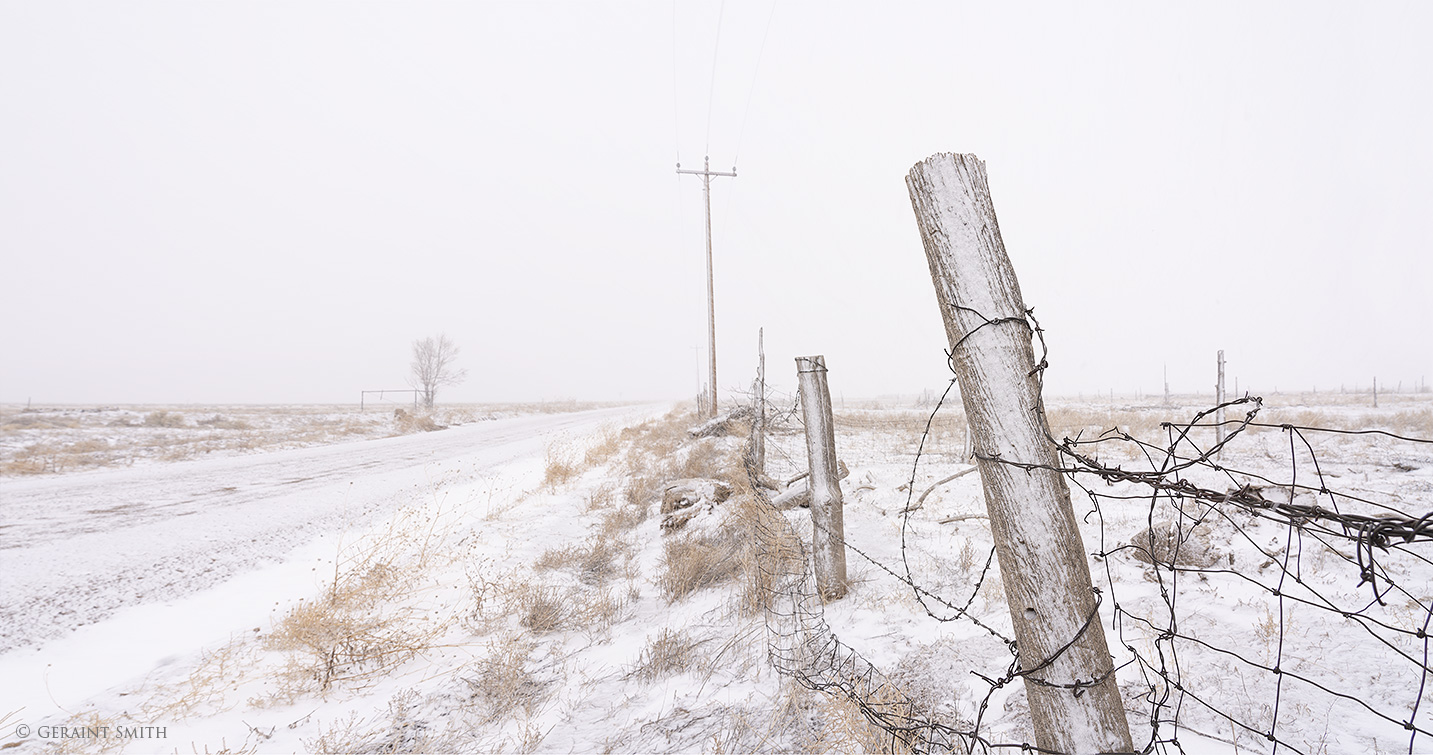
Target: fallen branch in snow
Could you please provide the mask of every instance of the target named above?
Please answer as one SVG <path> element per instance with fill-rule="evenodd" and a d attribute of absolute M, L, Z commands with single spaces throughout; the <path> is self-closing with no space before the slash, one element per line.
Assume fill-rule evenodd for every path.
<path fill-rule="evenodd" d="M 750 418 L 754 413 L 751 406 L 739 406 L 731 411 L 707 421 L 687 431 L 689 436 L 696 438 L 733 434 L 731 425 L 738 421 Z"/>
<path fill-rule="evenodd" d="M 974 471 L 978 468 L 971 466 L 939 481 L 930 486 L 918 499 L 916 503 L 904 509 L 899 513 L 904 514 L 913 512 L 922 508 L 925 498 L 939 486 L 945 484 Z"/>
<path fill-rule="evenodd" d="M 788 510 L 792 508 L 809 506 L 809 488 L 805 485 L 795 488 L 795 483 L 808 476 L 804 474 L 798 476 L 788 483 L 785 490 L 771 499 L 771 504 L 779 510 Z M 849 476 L 849 470 L 843 461 L 838 461 L 838 479 L 844 479 Z"/>
<path fill-rule="evenodd" d="M 972 513 L 970 514 L 965 514 L 957 515 L 939 520 L 938 523 L 943 524 L 957 522 L 972 519 L 989 519 L 988 515 L 979 513 Z"/>

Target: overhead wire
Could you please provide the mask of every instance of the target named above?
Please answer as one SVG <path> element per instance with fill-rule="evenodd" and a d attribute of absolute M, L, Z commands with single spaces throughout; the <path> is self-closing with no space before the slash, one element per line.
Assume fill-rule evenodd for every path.
<path fill-rule="evenodd" d="M 713 50 L 713 59 L 711 67 L 706 138 L 706 153 L 710 154 L 710 142 L 711 122 L 714 98 L 714 91 L 722 25 L 722 20 L 724 16 L 725 0 L 720 4 L 717 27 Z"/>
<path fill-rule="evenodd" d="M 751 105 L 760 68 L 778 0 L 773 0 L 759 49 L 756 65 L 754 69 L 751 83 L 748 90 L 748 96 L 744 110 L 733 160 L 733 172 L 739 159 L 740 152 L 746 126 L 749 116 Z"/>
<path fill-rule="evenodd" d="M 672 61 L 673 101 L 674 116 L 673 120 L 674 128 L 674 144 L 676 155 L 676 162 L 679 167 L 681 162 L 680 155 L 680 130 L 679 113 L 680 109 L 678 79 L 678 45 L 677 22 L 677 1 L 673 0 L 671 13 Z"/>

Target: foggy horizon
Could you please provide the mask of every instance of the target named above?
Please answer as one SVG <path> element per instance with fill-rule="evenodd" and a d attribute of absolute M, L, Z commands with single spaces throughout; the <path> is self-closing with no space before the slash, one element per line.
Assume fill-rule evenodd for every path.
<path fill-rule="evenodd" d="M 410 5 L 303 1 L 292 5 L 16 3 L 0 5 L 0 243 L 11 324 L 0 336 L 0 404 L 356 404 L 360 390 L 406 388 L 412 341 L 445 332 L 459 347 L 468 379 L 441 392 L 438 403 L 669 400 L 694 397 L 706 372 L 705 242 L 701 179 L 675 173 L 676 164 L 738 173 L 711 182 L 719 389 L 746 387 L 755 375 L 758 327 L 765 329 L 768 382 L 794 391 L 794 356 L 825 354 L 834 396 L 865 399 L 939 392 L 948 381 L 943 330 L 903 176 L 935 152 L 972 152 L 985 161 L 1004 243 L 1048 344 L 1050 396 L 1163 395 L 1165 367 L 1172 393 L 1212 395 L 1218 349 L 1241 392 L 1369 390 L 1408 392 L 1433 374 L 1429 336 L 1433 189 L 1431 8 L 1410 3 L 1212 6 L 1199 12 L 1108 3 L 1092 8 L 784 3 Z"/>

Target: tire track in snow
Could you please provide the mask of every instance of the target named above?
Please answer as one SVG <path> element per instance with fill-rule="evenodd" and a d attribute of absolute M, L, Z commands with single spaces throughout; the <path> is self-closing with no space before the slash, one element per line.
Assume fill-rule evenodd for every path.
<path fill-rule="evenodd" d="M 458 474 L 457 481 L 481 478 L 484 470 L 527 456 L 540 457 L 555 433 L 587 433 L 643 410 L 625 407 L 568 414 L 526 416 L 453 427 L 439 432 L 282 451 L 267 454 L 82 473 L 63 477 L 0 480 L 0 654 L 49 639 L 108 617 L 123 607 L 177 598 L 214 585 L 244 571 L 277 561 L 320 535 L 360 524 L 431 494 L 431 473 L 441 465 Z"/>

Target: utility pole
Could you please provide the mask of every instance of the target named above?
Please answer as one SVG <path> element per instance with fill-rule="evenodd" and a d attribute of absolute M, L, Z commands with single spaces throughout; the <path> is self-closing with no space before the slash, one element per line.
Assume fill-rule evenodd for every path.
<path fill-rule="evenodd" d="M 701 175 L 703 179 L 706 216 L 707 283 L 710 361 L 710 376 L 708 408 L 710 416 L 715 417 L 717 413 L 717 377 L 714 308 L 710 188 L 711 178 L 719 176 L 736 177 L 735 167 L 731 172 L 714 172 L 709 170 L 709 155 L 704 160 L 704 168 L 700 171 L 681 169 L 677 162 L 677 174 Z"/>

